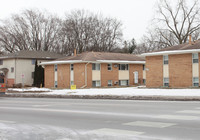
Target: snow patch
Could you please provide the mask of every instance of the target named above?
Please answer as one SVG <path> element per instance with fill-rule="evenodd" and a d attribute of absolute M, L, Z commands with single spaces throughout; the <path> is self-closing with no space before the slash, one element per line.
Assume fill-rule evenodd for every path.
<path fill-rule="evenodd" d="M 13 91 L 22 92 L 26 91 L 27 93 L 28 91 L 32 92 L 36 91 L 34 92 L 50 92 L 53 90 L 46 88 L 38 88 L 34 87 L 32 88 L 8 88 L 8 91 Z"/>
<path fill-rule="evenodd" d="M 126 88 L 100 88 L 82 89 L 78 89 L 74 90 L 66 89 L 59 90 L 57 89 L 53 90 L 45 88 L 39 88 L 21 89 L 8 89 L 11 91 L 25 91 L 27 92 L 23 94 L 28 94 L 28 91 L 32 92 L 33 91 L 47 91 L 45 92 L 39 93 L 35 93 L 33 94 L 59 95 L 86 95 L 95 96 L 99 95 L 118 96 L 196 96 L 200 97 L 200 89 L 149 89 L 138 87 L 128 87 Z"/>

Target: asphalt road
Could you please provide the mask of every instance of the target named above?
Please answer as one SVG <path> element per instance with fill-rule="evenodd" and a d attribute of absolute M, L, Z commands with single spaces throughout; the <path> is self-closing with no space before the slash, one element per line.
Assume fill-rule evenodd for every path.
<path fill-rule="evenodd" d="M 178 102 L 170 101 L 141 101 L 119 100 L 101 100 L 61 99 L 27 98 L 2 98 L 0 100 L 0 140 L 25 140 L 29 139 L 34 140 L 52 140 L 56 139 L 61 140 L 69 140 L 73 139 L 78 140 L 92 140 L 96 139 L 109 140 L 119 140 L 140 139 L 144 140 L 149 139 L 155 140 L 156 139 L 178 139 L 182 140 L 195 139 L 199 140 L 200 136 L 200 102 L 188 102 L 182 101 Z"/>

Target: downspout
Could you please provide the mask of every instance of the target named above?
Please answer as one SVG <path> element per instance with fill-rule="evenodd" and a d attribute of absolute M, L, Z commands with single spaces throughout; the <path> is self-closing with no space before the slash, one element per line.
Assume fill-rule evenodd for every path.
<path fill-rule="evenodd" d="M 90 63 L 88 62 L 85 66 L 85 85 L 80 88 L 84 88 L 87 87 L 87 65 Z"/>

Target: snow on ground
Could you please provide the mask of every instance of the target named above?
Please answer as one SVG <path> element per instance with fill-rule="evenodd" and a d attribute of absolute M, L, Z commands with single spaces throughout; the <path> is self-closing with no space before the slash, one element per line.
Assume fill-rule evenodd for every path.
<path fill-rule="evenodd" d="M 46 88 L 38 88 L 34 87 L 32 88 L 8 88 L 9 91 L 13 91 L 22 92 L 29 92 L 27 91 L 34 92 L 49 92 L 53 90 Z"/>
<path fill-rule="evenodd" d="M 59 90 L 57 89 L 53 90 L 45 88 L 38 88 L 20 89 L 10 89 L 8 90 L 17 91 L 25 91 L 27 92 L 23 94 L 28 94 L 28 91 L 32 92 L 35 91 L 34 95 L 35 94 L 39 94 L 56 95 L 89 95 L 93 96 L 100 95 L 122 96 L 199 96 L 200 98 L 200 89 L 152 89 L 133 87 L 129 87 L 125 88 L 100 88 L 82 89 L 78 89 L 74 90 L 66 89 Z M 45 92 L 38 93 L 36 92 L 41 92 L 39 91 L 47 91 Z"/>

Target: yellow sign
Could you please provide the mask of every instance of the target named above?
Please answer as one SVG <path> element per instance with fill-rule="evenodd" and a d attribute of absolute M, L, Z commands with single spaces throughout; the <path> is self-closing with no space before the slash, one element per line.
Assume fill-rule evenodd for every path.
<path fill-rule="evenodd" d="M 71 85 L 71 90 L 75 90 L 76 89 L 76 85 Z"/>

